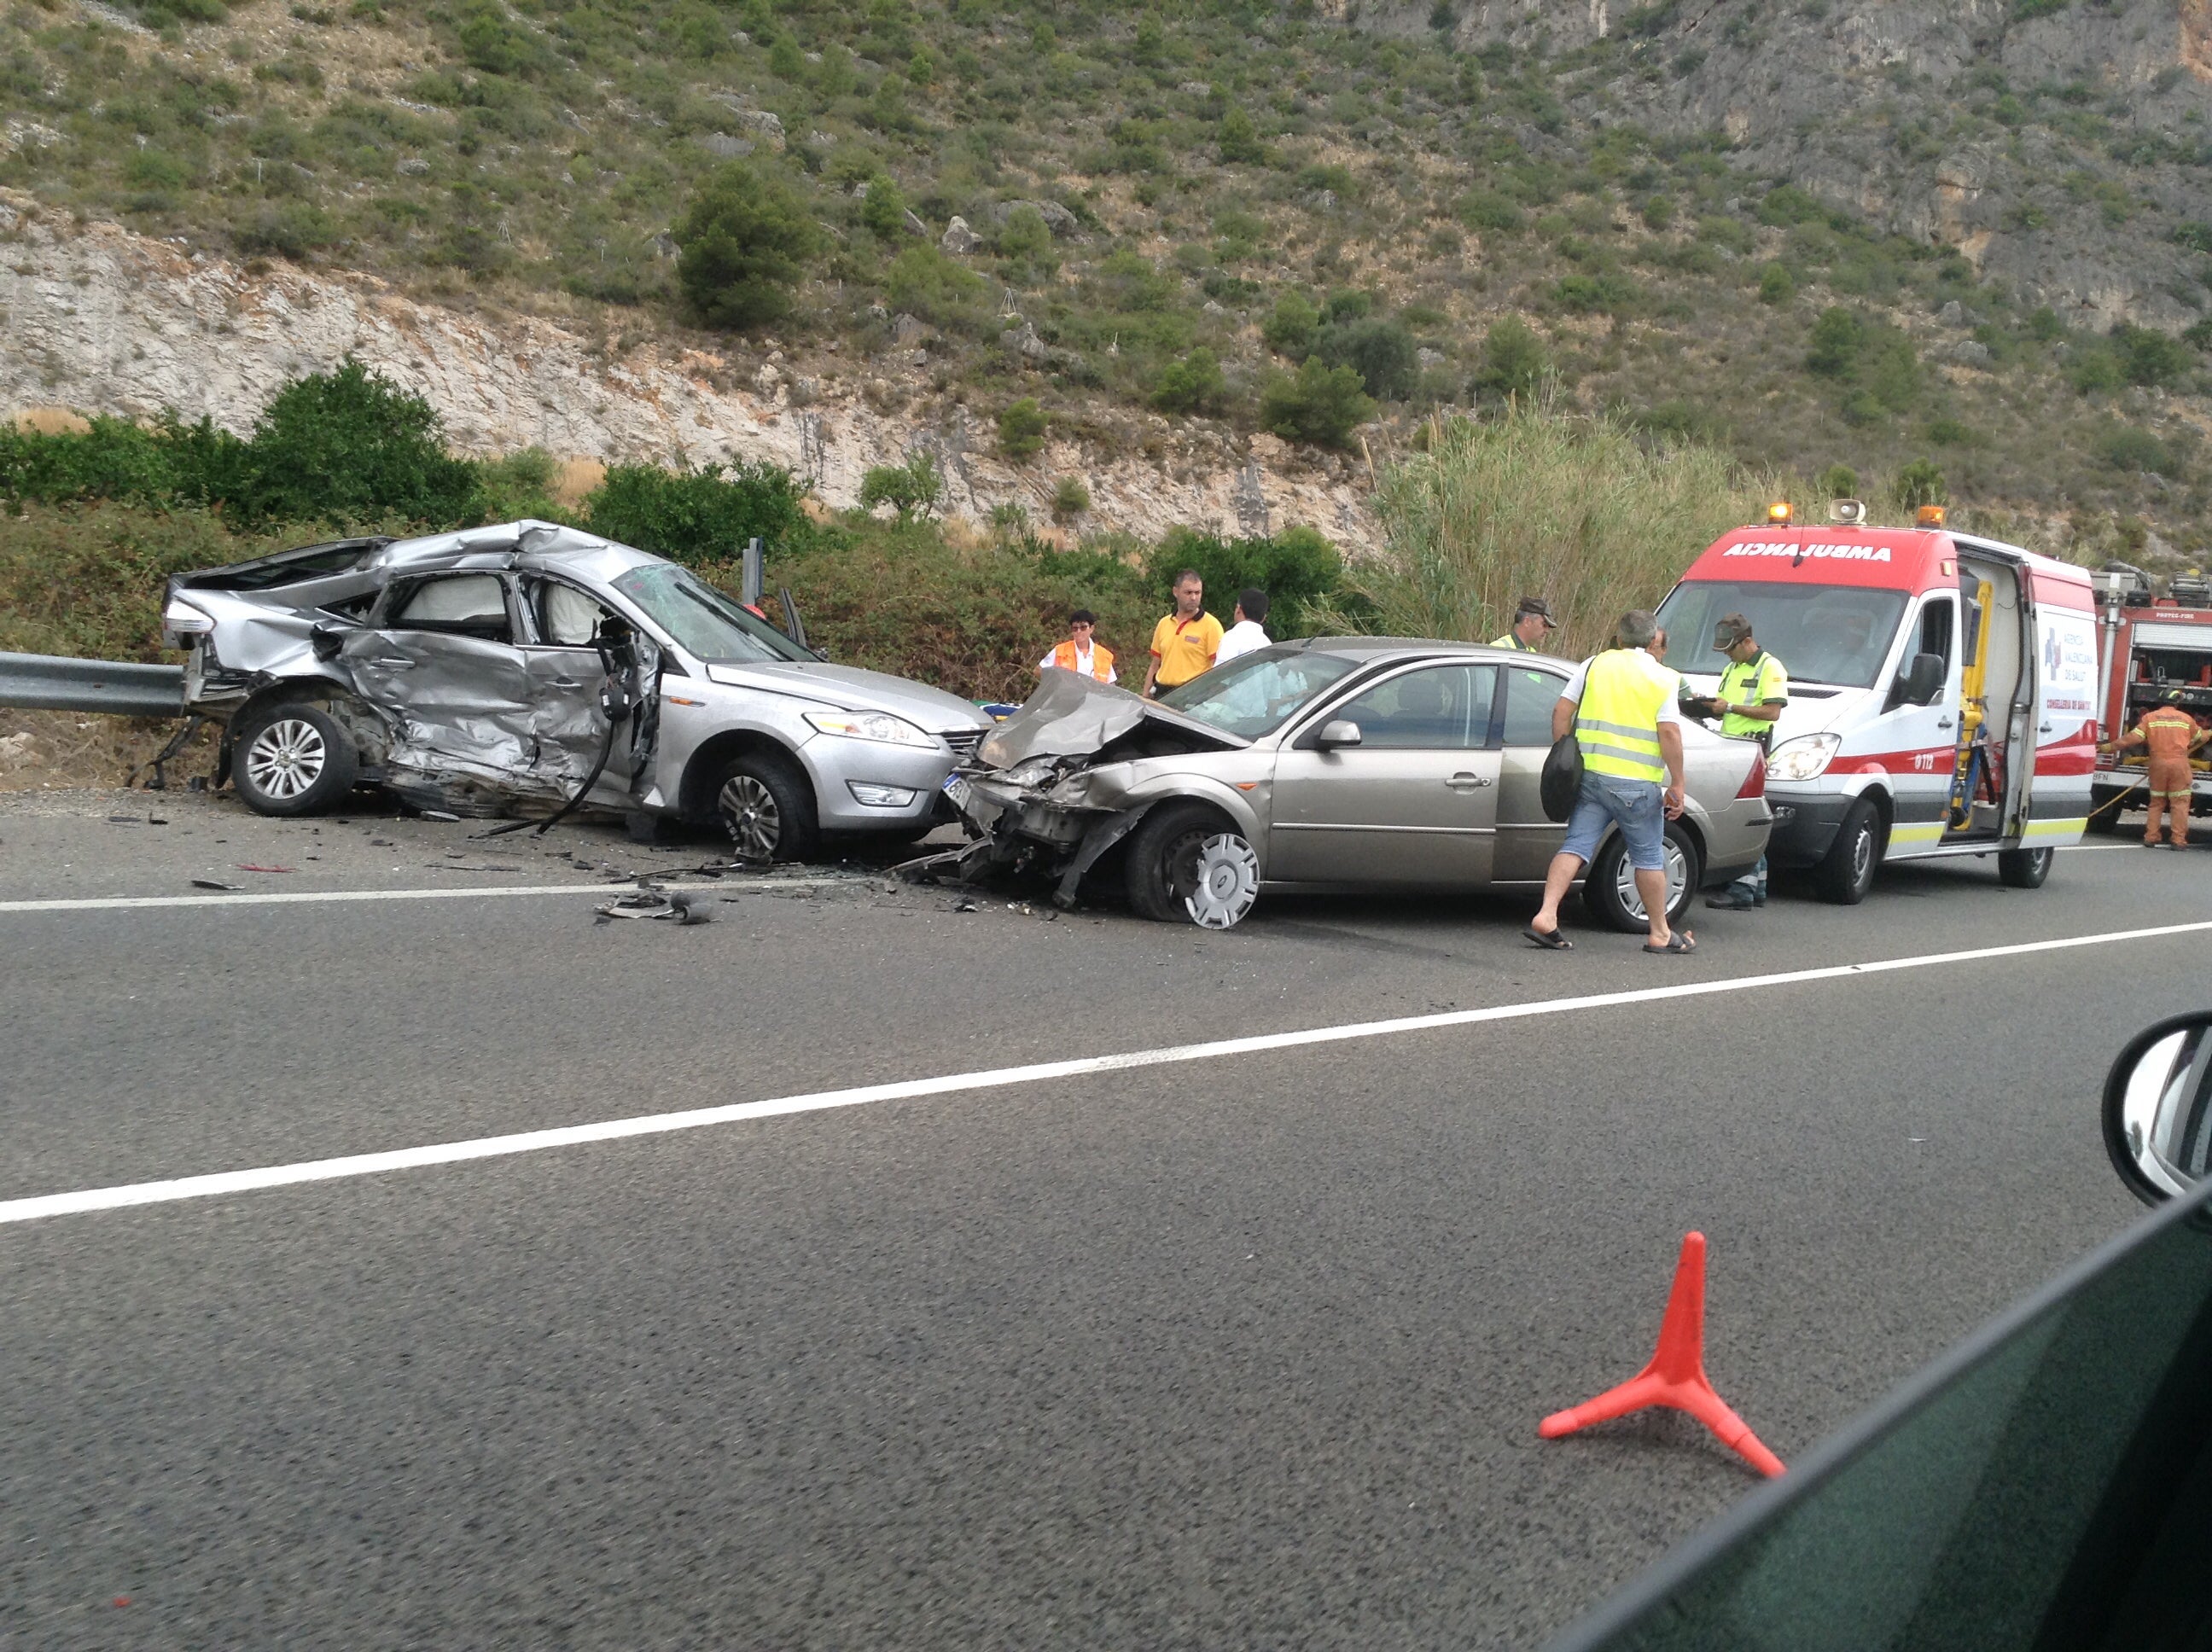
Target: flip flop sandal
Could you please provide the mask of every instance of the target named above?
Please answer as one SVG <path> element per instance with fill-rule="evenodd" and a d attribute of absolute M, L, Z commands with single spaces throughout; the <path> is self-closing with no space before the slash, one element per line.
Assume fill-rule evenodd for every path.
<path fill-rule="evenodd" d="M 1524 926 L 1523 936 L 1540 947 L 1547 950 L 1565 951 L 1572 950 L 1573 943 L 1558 932 L 1557 929 L 1548 933 L 1540 931 L 1532 923 Z"/>
<path fill-rule="evenodd" d="M 1696 951 L 1695 937 L 1683 931 L 1671 933 L 1668 943 L 1662 946 L 1654 946 L 1647 943 L 1641 949 L 1644 953 L 1686 955 Z"/>

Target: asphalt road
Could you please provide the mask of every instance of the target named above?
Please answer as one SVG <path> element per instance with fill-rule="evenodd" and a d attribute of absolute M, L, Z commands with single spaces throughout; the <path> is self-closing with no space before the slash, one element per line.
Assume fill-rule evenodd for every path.
<path fill-rule="evenodd" d="M 0 982 L 8 1065 L 0 1201 L 1255 1035 L 1521 1005 L 1525 1014 L 1029 1080 L 0 1226 L 0 1643 L 72 1646 L 1497 1647 L 1538 1642 L 1748 1487 L 1750 1473 L 1684 1419 L 1652 1416 L 1545 1443 L 1536 1420 L 1628 1376 L 1646 1359 L 1682 1232 L 1711 1239 L 1708 1368 L 1727 1399 L 1786 1461 L 2005 1303 L 2141 1214 L 2102 1157 L 2094 1100 L 2106 1064 L 2139 1025 L 2204 1000 L 2201 932 L 1776 983 L 1773 974 L 2212 920 L 2212 858 L 2103 846 L 2063 855 L 2043 891 L 2002 890 L 1988 862 L 1892 873 L 1854 910 L 1781 895 L 1760 914 L 1701 914 L 1694 957 L 1659 960 L 1595 929 L 1558 957 L 1519 942 L 1527 901 L 1271 902 L 1226 936 L 881 884 L 852 872 L 722 881 L 706 926 L 594 920 L 613 875 L 699 859 L 586 829 L 484 846 L 459 822 L 258 822 L 213 799 L 114 795 L 0 801 Z M 525 888 L 525 894 L 264 902 L 192 888 L 198 877 L 258 896 Z M 1703 983 L 1691 996 L 1557 1009 L 1559 999 Z M 185 896 L 200 904 L 24 906 Z"/>

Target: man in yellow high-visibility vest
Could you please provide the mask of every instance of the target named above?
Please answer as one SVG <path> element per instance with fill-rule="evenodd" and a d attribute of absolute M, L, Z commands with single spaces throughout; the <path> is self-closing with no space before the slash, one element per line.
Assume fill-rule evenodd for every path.
<path fill-rule="evenodd" d="M 1680 817 L 1686 805 L 1683 748 L 1677 701 L 1680 677 L 1661 663 L 1666 639 L 1650 610 L 1633 610 L 1623 616 L 1616 629 L 1615 647 L 1592 658 L 1571 677 L 1553 711 L 1553 739 L 1574 730 L 1582 750 L 1584 773 L 1565 841 L 1547 870 L 1543 904 L 1523 933 L 1534 944 L 1551 950 L 1569 950 L 1572 944 L 1559 932 L 1559 907 L 1574 880 L 1595 855 L 1608 823 L 1620 829 L 1647 915 L 1646 952 L 1680 955 L 1694 950 L 1694 934 L 1669 928 L 1664 847 L 1665 821 Z"/>

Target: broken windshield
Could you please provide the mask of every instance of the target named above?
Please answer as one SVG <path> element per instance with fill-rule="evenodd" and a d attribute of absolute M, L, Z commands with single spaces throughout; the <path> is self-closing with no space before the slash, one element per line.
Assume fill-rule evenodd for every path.
<path fill-rule="evenodd" d="M 702 661 L 713 663 L 815 662 L 815 656 L 718 591 L 675 563 L 659 562 L 640 566 L 614 578 L 613 586 L 681 647 Z"/>
<path fill-rule="evenodd" d="M 1243 656 L 1158 695 L 1159 703 L 1246 739 L 1256 738 L 1280 726 L 1303 705 L 1352 670 L 1354 662 L 1334 655 L 1271 647 Z"/>

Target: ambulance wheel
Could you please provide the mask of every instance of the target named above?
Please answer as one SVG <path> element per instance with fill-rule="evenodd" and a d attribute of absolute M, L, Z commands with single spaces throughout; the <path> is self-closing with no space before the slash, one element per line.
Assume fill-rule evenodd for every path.
<path fill-rule="evenodd" d="M 1647 914 L 1627 859 L 1626 841 L 1615 831 L 1600 848 L 1586 872 L 1583 894 L 1585 908 L 1597 922 L 1622 933 L 1644 932 L 1648 929 Z M 1663 849 L 1670 927 L 1681 920 L 1702 880 L 1702 859 L 1694 840 L 1677 822 L 1666 823 Z"/>
<path fill-rule="evenodd" d="M 1860 904 L 1870 890 L 1881 857 L 1881 820 L 1874 804 L 1862 799 L 1854 803 L 1847 813 L 1827 853 L 1815 868 L 1814 881 L 1820 897 L 1830 903 L 1849 905 Z"/>
<path fill-rule="evenodd" d="M 2024 889 L 2039 889 L 2046 879 L 2055 857 L 2055 850 L 2049 847 L 2000 851 L 1997 857 L 1999 876 L 2002 883 L 2008 887 Z"/>
<path fill-rule="evenodd" d="M 1139 915 L 1156 921 L 1189 922 L 1216 930 L 1234 926 L 1252 908 L 1259 887 L 1258 858 L 1247 840 L 1217 811 L 1203 803 L 1184 802 L 1164 804 L 1148 815 L 1129 840 L 1124 867 L 1125 889 L 1131 906 Z"/>

